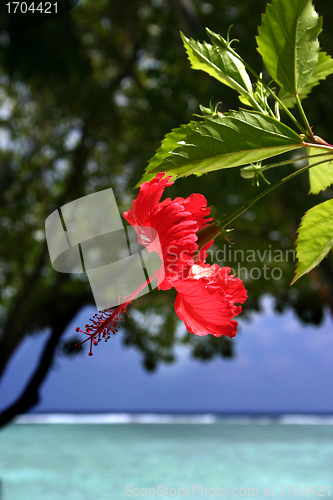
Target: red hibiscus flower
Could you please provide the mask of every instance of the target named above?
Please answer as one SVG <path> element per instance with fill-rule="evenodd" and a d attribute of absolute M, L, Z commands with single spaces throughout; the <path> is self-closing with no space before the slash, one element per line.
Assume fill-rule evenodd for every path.
<path fill-rule="evenodd" d="M 241 280 L 231 275 L 228 267 L 221 268 L 217 265 L 205 264 L 206 250 L 214 243 L 209 234 L 217 235 L 216 225 L 211 225 L 212 231 L 207 227 L 212 220 L 205 196 L 198 194 L 193 194 L 186 198 L 167 199 L 160 201 L 165 188 L 173 184 L 169 177 L 163 178 L 165 174 L 160 172 L 152 181 L 142 184 L 138 195 L 129 211 L 124 213 L 124 217 L 136 230 L 140 244 L 144 245 L 149 252 L 154 251 L 158 252 L 164 266 L 164 272 L 158 271 L 149 281 L 156 277 L 159 290 L 166 290 L 174 287 L 178 292 L 175 304 L 175 310 L 180 319 L 184 321 L 186 327 L 189 332 L 200 336 L 210 334 L 219 337 L 223 335 L 234 337 L 237 331 L 238 322 L 232 319 L 242 311 L 241 306 L 235 304 L 243 304 L 247 297 L 247 292 Z M 86 341 L 90 340 L 90 355 L 92 355 L 92 346 L 103 338 L 107 340 L 117 330 L 119 322 L 130 301 L 134 298 L 135 292 L 128 301 L 116 308 L 110 309 L 97 314 L 85 331 L 76 329 L 87 335 Z M 159 239 L 158 247 L 142 232 L 142 227 L 151 227 L 157 231 Z M 198 252 L 198 232 L 204 228 L 205 246 Z M 136 293 L 148 284 L 144 283 Z"/>
<path fill-rule="evenodd" d="M 205 196 L 198 194 L 193 194 L 186 199 L 180 198 L 173 200 L 169 199 L 159 202 L 165 188 L 173 183 L 161 173 L 148 183 L 143 183 L 139 193 L 130 210 L 124 213 L 126 220 L 133 226 L 147 226 L 152 227 L 157 231 L 161 246 L 159 250 L 160 256 L 164 263 L 165 277 L 163 281 L 159 283 L 158 288 L 164 290 L 174 287 L 178 292 L 175 304 L 176 313 L 184 322 L 189 332 L 198 335 L 212 334 L 218 337 L 224 335 L 232 337 L 236 334 L 238 323 L 232 319 L 241 312 L 241 306 L 234 304 L 243 304 L 247 297 L 247 292 L 241 280 L 230 275 L 230 268 L 226 267 L 222 268 L 216 265 L 212 266 L 204 263 L 206 250 L 212 245 L 213 241 L 208 242 L 198 256 L 197 232 L 208 225 L 212 218 L 207 218 L 210 213 Z"/>

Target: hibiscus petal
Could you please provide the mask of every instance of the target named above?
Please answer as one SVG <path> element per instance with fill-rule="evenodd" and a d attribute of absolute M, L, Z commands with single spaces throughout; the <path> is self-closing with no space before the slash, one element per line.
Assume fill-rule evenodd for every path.
<path fill-rule="evenodd" d="M 200 336 L 211 334 L 217 337 L 224 335 L 232 338 L 236 335 L 238 323 L 232 319 L 241 312 L 241 306 L 234 305 L 237 303 L 244 303 L 247 297 L 246 289 L 240 279 L 229 275 L 230 268 L 220 268 L 216 265 L 212 266 L 207 265 L 203 266 L 194 266 L 202 269 L 196 270 L 197 278 L 192 277 L 174 282 L 173 285 L 178 292 L 175 304 L 175 309 L 177 314 L 184 322 L 186 327 L 189 332 Z M 221 270 L 221 274 L 216 270 Z"/>
<path fill-rule="evenodd" d="M 169 182 L 170 177 L 163 178 L 165 174 L 160 172 L 152 181 L 143 183 L 140 188 L 137 198 L 133 201 L 131 209 L 123 214 L 126 220 L 132 225 L 136 225 L 145 226 L 151 215 L 156 208 L 163 194 L 165 188 L 173 184 L 173 182 Z"/>

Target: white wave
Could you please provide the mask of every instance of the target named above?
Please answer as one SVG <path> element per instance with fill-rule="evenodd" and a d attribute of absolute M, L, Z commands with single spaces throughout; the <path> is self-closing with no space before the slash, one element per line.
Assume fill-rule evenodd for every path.
<path fill-rule="evenodd" d="M 152 413 L 140 414 L 118 413 L 92 414 L 61 414 L 54 413 L 50 414 L 34 414 L 20 415 L 15 418 L 14 422 L 18 424 L 127 424 L 131 423 L 142 424 L 209 424 L 217 422 L 217 417 L 212 414 L 197 414 L 187 415 L 179 414 L 175 415 L 171 414 L 156 414 Z"/>

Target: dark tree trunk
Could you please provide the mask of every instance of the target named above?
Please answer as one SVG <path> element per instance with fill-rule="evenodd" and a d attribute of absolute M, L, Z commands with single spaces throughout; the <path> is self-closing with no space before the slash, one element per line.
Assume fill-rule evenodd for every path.
<path fill-rule="evenodd" d="M 40 398 L 39 393 L 41 387 L 52 364 L 57 344 L 62 334 L 62 330 L 57 329 L 53 329 L 47 341 L 42 354 L 40 358 L 36 369 L 23 391 L 17 400 L 0 414 L 0 428 L 12 421 L 14 417 L 27 411 L 38 403 Z"/>

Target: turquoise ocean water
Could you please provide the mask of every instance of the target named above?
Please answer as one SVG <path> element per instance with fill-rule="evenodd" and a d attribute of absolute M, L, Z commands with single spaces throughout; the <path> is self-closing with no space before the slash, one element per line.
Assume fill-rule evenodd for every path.
<path fill-rule="evenodd" d="M 1 500 L 107 500 L 133 498 L 216 498 L 229 497 L 282 498 L 282 485 L 284 496 L 306 498 L 333 496 L 333 418 L 283 417 L 277 420 L 268 418 L 235 418 L 219 419 L 211 415 L 197 417 L 108 415 L 93 417 L 44 417 L 33 421 L 24 419 L 0 432 L 0 462 Z"/>

